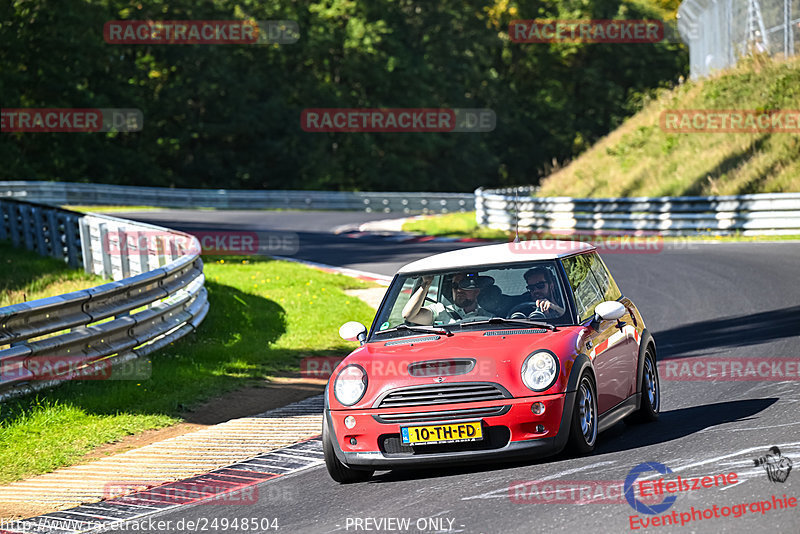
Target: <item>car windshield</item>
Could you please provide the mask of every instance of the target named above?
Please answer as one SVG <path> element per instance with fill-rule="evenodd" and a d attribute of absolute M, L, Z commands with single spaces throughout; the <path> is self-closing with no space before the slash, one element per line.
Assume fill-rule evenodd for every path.
<path fill-rule="evenodd" d="M 427 331 L 438 333 L 463 329 L 508 327 L 508 323 L 499 320 L 488 322 L 491 318 L 520 319 L 519 324 L 534 321 L 557 326 L 573 323 L 556 261 L 539 261 L 509 266 L 458 269 L 445 272 L 411 274 L 396 277 L 376 318 L 374 335 L 402 336 L 423 334 Z"/>

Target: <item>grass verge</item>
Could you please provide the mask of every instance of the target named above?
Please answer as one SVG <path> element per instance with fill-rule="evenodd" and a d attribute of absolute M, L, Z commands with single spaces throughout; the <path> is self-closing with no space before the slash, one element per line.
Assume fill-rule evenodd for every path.
<path fill-rule="evenodd" d="M 211 398 L 236 389 L 260 383 L 269 376 L 298 370 L 300 360 L 306 356 L 344 355 L 357 345 L 338 338 L 338 327 L 346 320 L 356 320 L 369 324 L 375 311 L 358 299 L 345 294 L 344 289 L 371 287 L 366 283 L 341 275 L 325 273 L 294 263 L 262 259 L 216 256 L 205 265 L 210 304 L 209 314 L 197 332 L 152 355 L 152 376 L 146 381 L 77 381 L 66 383 L 50 391 L 0 404 L 0 483 L 7 483 L 75 463 L 93 448 L 145 430 L 164 427 L 179 422 L 181 413 Z"/>
<path fill-rule="evenodd" d="M 0 307 L 85 289 L 103 283 L 103 279 L 80 270 L 71 268 L 62 261 L 49 257 L 44 257 L 28 250 L 16 248 L 6 241 L 0 241 Z"/>
<path fill-rule="evenodd" d="M 736 68 L 706 79 L 685 83 L 671 90 L 663 90 L 639 112 L 567 166 L 543 179 L 539 196 L 600 197 L 718 195 L 800 191 L 800 135 L 795 128 L 794 133 L 773 133 L 765 130 L 755 133 L 678 133 L 661 128 L 660 117 L 666 110 L 770 110 L 797 111 L 800 100 L 800 56 L 783 61 L 762 56 L 742 58 Z"/>

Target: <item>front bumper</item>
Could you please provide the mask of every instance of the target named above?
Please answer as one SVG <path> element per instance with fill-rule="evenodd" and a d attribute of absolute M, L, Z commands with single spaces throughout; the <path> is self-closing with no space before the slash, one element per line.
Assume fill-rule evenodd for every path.
<path fill-rule="evenodd" d="M 377 469 L 390 469 L 430 464 L 449 465 L 467 462 L 543 457 L 560 452 L 566 444 L 575 395 L 574 391 L 560 394 L 498 400 L 493 402 L 455 404 L 420 410 L 409 408 L 325 411 L 327 427 L 336 457 L 347 466 Z M 400 442 L 400 427 L 422 425 L 453 423 L 481 420 L 485 437 L 483 441 L 468 444 L 407 446 Z M 546 412 L 540 416 L 531 413 L 531 405 L 535 402 L 544 402 Z M 352 415 L 357 422 L 352 429 L 345 428 L 344 419 Z M 537 425 L 544 425 L 544 432 L 537 432 Z"/>

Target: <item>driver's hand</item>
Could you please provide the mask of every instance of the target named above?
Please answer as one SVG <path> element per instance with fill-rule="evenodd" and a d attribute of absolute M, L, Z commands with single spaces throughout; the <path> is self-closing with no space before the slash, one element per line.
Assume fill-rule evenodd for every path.
<path fill-rule="evenodd" d="M 536 307 L 545 312 L 549 311 L 551 306 L 551 302 L 549 300 L 545 299 L 540 299 L 536 301 Z"/>
<path fill-rule="evenodd" d="M 425 285 L 429 285 L 431 284 L 433 280 L 433 276 L 427 275 L 429 276 L 423 276 L 422 279 L 423 283 L 427 284 Z"/>

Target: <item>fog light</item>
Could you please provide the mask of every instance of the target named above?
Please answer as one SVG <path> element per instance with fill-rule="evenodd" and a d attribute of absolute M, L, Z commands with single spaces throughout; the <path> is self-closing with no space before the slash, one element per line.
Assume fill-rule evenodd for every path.
<path fill-rule="evenodd" d="M 536 402 L 531 405 L 531 410 L 533 414 L 538 415 L 542 415 L 545 411 L 545 407 L 544 403 L 540 402 Z"/>
<path fill-rule="evenodd" d="M 357 442 L 356 438 L 352 437 L 354 438 L 350 438 L 350 444 L 352 445 L 356 445 L 357 443 Z"/>
<path fill-rule="evenodd" d="M 539 433 L 544 433 L 545 431 L 545 427 L 542 425 L 540 424 L 536 426 L 536 432 Z"/>
<path fill-rule="evenodd" d="M 344 420 L 344 422 L 345 426 L 349 429 L 351 429 L 355 426 L 356 422 L 354 417 L 352 416 L 347 416 Z"/>

